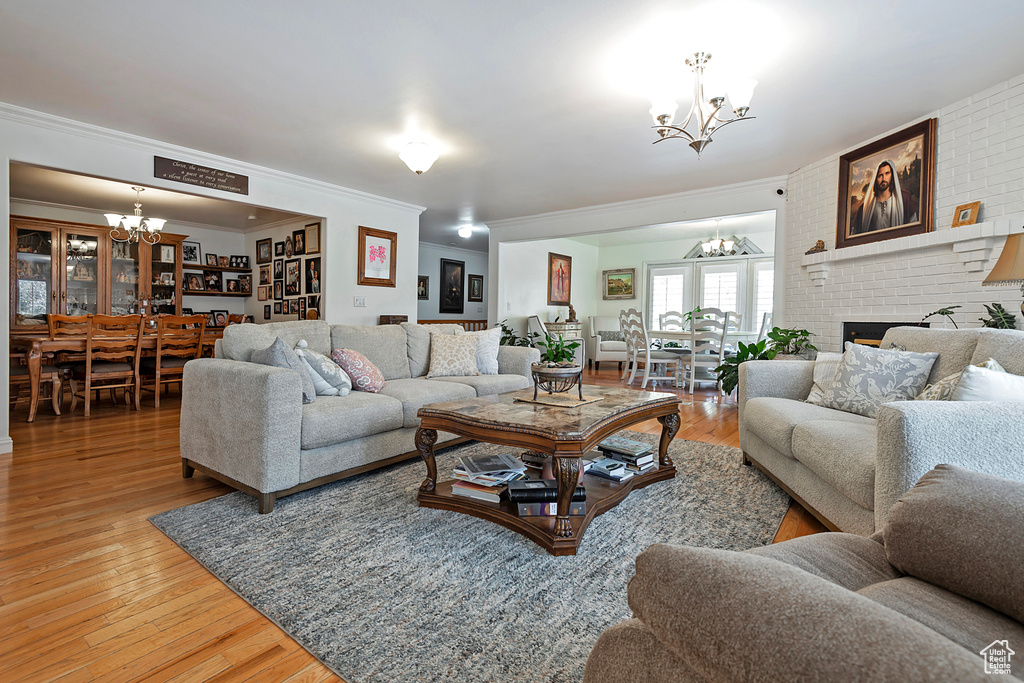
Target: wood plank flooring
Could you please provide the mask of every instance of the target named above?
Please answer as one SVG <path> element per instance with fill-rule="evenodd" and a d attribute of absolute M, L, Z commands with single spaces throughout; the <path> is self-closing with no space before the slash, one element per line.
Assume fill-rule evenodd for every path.
<path fill-rule="evenodd" d="M 228 589 L 147 521 L 154 514 L 229 493 L 231 489 L 197 473 L 193 479 L 182 480 L 178 448 L 179 398 L 173 393 L 162 398 L 160 409 L 153 408 L 151 395 L 140 413 L 104 400 L 94 405 L 90 419 L 77 414 L 57 417 L 42 404 L 35 424 L 26 424 L 27 407 L 23 402 L 10 414 L 14 453 L 0 455 L 0 680 L 5 681 L 326 681 L 340 680 L 277 627 Z M 685 394 L 679 438 L 738 446 L 735 402 L 704 390 L 693 401 Z M 780 527 L 776 541 L 825 530 L 815 519 L 794 504 Z M 598 372 L 587 371 L 587 383 L 620 385 L 612 363 Z M 653 421 L 633 428 L 659 433 L 660 425 Z"/>

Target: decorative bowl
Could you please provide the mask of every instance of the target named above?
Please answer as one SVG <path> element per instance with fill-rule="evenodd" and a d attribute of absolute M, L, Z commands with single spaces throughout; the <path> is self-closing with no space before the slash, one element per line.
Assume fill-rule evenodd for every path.
<path fill-rule="evenodd" d="M 575 386 L 579 387 L 580 398 L 582 401 L 582 384 L 581 379 L 583 367 L 575 364 L 562 366 L 558 365 L 549 365 L 545 363 L 535 363 L 530 366 L 535 387 L 534 399 L 536 400 L 539 390 L 543 390 L 549 393 L 559 393 L 568 391 Z"/>

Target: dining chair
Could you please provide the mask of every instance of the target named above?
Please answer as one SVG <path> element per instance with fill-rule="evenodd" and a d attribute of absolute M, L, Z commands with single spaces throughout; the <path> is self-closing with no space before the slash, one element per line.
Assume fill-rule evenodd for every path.
<path fill-rule="evenodd" d="M 620 327 L 626 342 L 627 360 L 621 379 L 625 379 L 628 372 L 627 384 L 632 385 L 640 365 L 644 367 L 641 389 L 645 389 L 648 381 L 654 381 L 655 388 L 660 380 L 673 381 L 677 386 L 679 382 L 679 354 L 651 350 L 643 315 L 636 309 L 631 308 L 620 312 Z M 664 375 L 657 375 L 659 366 L 664 366 Z M 652 365 L 656 374 L 651 374 Z"/>
<path fill-rule="evenodd" d="M 202 314 L 188 316 L 160 315 L 157 322 L 156 352 L 154 356 L 142 358 L 139 365 L 143 385 L 151 380 L 154 393 L 154 407 L 160 407 L 160 395 L 164 384 L 181 383 L 185 364 L 189 361 L 200 357 L 207 316 Z"/>
<path fill-rule="evenodd" d="M 89 315 L 47 314 L 47 323 L 49 336 L 53 339 L 58 340 L 63 337 L 85 337 L 87 333 Z M 75 366 L 84 362 L 86 357 L 83 352 L 61 352 L 54 355 L 54 365 L 60 370 L 62 381 L 62 391 L 61 400 L 63 400 L 63 386 L 70 386 L 72 397 L 69 412 L 73 412 L 77 404 L 74 388 L 75 384 L 72 378 L 72 371 Z"/>
<path fill-rule="evenodd" d="M 61 415 L 61 407 L 64 372 L 62 368 L 50 363 L 43 363 L 40 370 L 39 381 L 41 389 L 39 393 L 39 398 L 49 398 L 54 412 L 57 416 Z M 25 358 L 25 353 L 10 353 L 9 388 L 10 406 L 12 409 L 19 400 L 27 399 L 23 392 L 31 389 L 31 381 L 27 365 L 22 364 Z"/>
<path fill-rule="evenodd" d="M 228 314 L 226 325 L 239 324 L 244 323 L 245 319 L 245 314 Z"/>
<path fill-rule="evenodd" d="M 659 329 L 666 330 L 683 330 L 686 326 L 683 313 L 676 311 L 669 311 L 659 315 Z"/>
<path fill-rule="evenodd" d="M 88 316 L 85 361 L 72 367 L 72 412 L 77 404 L 78 384 L 84 382 L 83 396 L 85 417 L 90 415 L 92 390 L 109 389 L 113 398 L 115 388 L 125 389 L 125 402 L 129 403 L 129 391 L 132 397 L 135 409 L 140 410 L 140 392 L 139 369 L 142 339 L 144 328 L 142 316 L 137 314 L 133 315 L 113 316 L 94 314 Z"/>
<path fill-rule="evenodd" d="M 724 362 L 726 344 L 730 322 L 730 314 L 726 313 L 720 320 L 715 317 L 700 318 L 692 320 L 689 348 L 682 353 L 681 358 L 684 382 L 688 382 L 690 395 L 694 393 L 694 385 L 699 381 L 719 382 L 715 376 L 698 378 L 698 371 L 702 368 L 712 371 Z"/>
<path fill-rule="evenodd" d="M 757 339 L 758 342 L 767 338 L 768 333 L 772 330 L 772 311 L 768 311 L 763 314 L 760 330 Z"/>

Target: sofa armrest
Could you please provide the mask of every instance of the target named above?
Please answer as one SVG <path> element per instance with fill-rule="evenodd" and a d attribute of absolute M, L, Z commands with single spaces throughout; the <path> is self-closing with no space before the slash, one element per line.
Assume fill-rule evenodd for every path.
<path fill-rule="evenodd" d="M 983 680 L 977 656 L 916 621 L 863 596 L 776 560 L 745 553 L 659 544 L 646 549 L 636 560 L 636 573 L 629 585 L 629 603 L 634 613 L 669 650 L 709 681 L 802 680 L 937 680 L 937 671 L 947 680 Z"/>
<path fill-rule="evenodd" d="M 517 374 L 522 375 L 532 380 L 531 364 L 540 360 L 540 354 L 539 349 L 528 347 L 499 346 L 498 357 L 498 374 Z"/>
<path fill-rule="evenodd" d="M 802 401 L 806 399 L 813 384 L 813 361 L 806 361 L 765 360 L 744 362 L 739 366 L 738 401 L 741 417 L 746 401 L 751 398 L 762 397 L 772 397 L 785 398 Z"/>
<path fill-rule="evenodd" d="M 882 405 L 877 412 L 877 439 L 875 485 L 875 529 L 884 528 L 891 506 L 926 473 L 939 464 L 949 464 L 1010 479 L 1024 480 L 1024 403 L 1005 402 L 901 401 Z"/>
<path fill-rule="evenodd" d="M 300 443 L 302 411 L 302 385 L 299 375 L 293 370 L 233 360 L 205 358 L 190 361 L 184 366 L 180 426 L 180 454 L 185 458 L 264 493 L 286 489 L 299 483 Z"/>

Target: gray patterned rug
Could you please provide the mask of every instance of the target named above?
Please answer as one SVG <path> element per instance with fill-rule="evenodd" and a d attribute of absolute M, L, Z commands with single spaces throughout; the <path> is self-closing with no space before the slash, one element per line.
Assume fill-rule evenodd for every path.
<path fill-rule="evenodd" d="M 151 521 L 226 584 L 347 681 L 460 681 L 557 682 L 581 680 L 585 661 L 597 637 L 606 627 L 630 617 L 625 588 L 633 573 L 635 556 L 652 543 L 663 542 L 740 550 L 770 543 L 787 509 L 789 497 L 755 468 L 741 466 L 739 449 L 676 440 L 669 451 L 678 468 L 677 478 L 632 493 L 623 503 L 591 522 L 578 556 L 553 558 L 527 538 L 497 525 L 462 514 L 416 507 L 415 498 L 426 469 L 418 459 L 281 499 L 271 515 L 257 515 L 255 499 L 238 492 L 155 516 Z M 438 473 L 449 473 L 457 455 L 504 448 L 475 442 L 438 453 Z M 630 432 L 630 437 L 656 443 L 657 436 Z"/>

